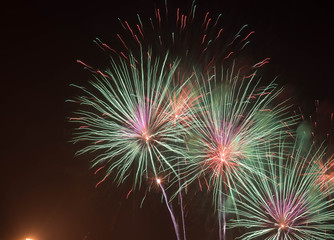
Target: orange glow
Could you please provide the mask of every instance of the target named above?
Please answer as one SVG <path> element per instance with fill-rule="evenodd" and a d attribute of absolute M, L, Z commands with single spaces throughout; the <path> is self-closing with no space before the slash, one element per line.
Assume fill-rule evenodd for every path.
<path fill-rule="evenodd" d="M 159 184 L 160 186 L 161 181 L 158 177 L 156 180 L 158 185 Z"/>

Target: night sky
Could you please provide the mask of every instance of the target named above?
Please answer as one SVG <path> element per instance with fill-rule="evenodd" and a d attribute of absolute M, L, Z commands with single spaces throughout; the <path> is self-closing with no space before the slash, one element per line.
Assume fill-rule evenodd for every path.
<path fill-rule="evenodd" d="M 1 188 L 0 211 L 0 240 L 24 240 L 28 235 L 37 240 L 128 239 L 174 239 L 173 228 L 165 205 L 160 203 L 160 194 L 154 191 L 144 200 L 143 209 L 139 206 L 144 193 L 140 191 L 133 193 L 126 199 L 130 187 L 126 184 L 118 189 L 110 180 L 95 188 L 95 184 L 101 179 L 102 175 L 95 175 L 89 167 L 90 156 L 73 157 L 78 147 L 69 143 L 74 126 L 66 120 L 76 108 L 64 101 L 80 93 L 69 84 L 85 84 L 92 76 L 75 60 L 80 59 L 91 65 L 103 68 L 108 66 L 106 56 L 92 41 L 97 37 L 112 46 L 117 42 L 116 34 L 123 32 L 117 17 L 135 24 L 137 12 L 144 19 L 154 16 L 154 6 L 163 6 L 163 0 L 136 1 L 132 0 L 111 1 L 106 2 L 84 1 L 73 2 L 47 1 L 30 3 L 13 1 L 1 6 L 1 93 L 1 131 L 2 141 L 0 154 L 1 166 L 0 183 Z M 203 15 L 208 11 L 215 16 L 223 12 L 222 27 L 237 28 L 249 23 L 249 30 L 256 30 L 246 53 L 259 60 L 270 57 L 270 63 L 264 67 L 264 75 L 269 82 L 278 75 L 278 83 L 287 86 L 287 96 L 293 96 L 293 102 L 307 114 L 313 114 L 315 100 L 320 100 L 321 116 L 324 120 L 323 129 L 329 129 L 330 113 L 334 111 L 333 76 L 333 31 L 331 7 L 317 1 L 283 4 L 279 1 L 258 4 L 253 1 L 197 1 L 199 15 Z M 188 239 L 217 239 L 214 217 L 209 200 L 194 200 L 193 207 L 188 207 L 187 225 Z M 179 6 L 184 13 L 189 11 L 191 1 L 169 0 L 169 9 L 174 13 Z"/>

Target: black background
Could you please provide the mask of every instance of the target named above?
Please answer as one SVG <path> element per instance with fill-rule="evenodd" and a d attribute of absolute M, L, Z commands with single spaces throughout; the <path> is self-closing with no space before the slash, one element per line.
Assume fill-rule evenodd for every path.
<path fill-rule="evenodd" d="M 1 164 L 0 184 L 1 188 L 0 213 L 0 240 L 18 240 L 30 236 L 37 240 L 112 239 L 174 239 L 173 228 L 164 204 L 160 204 L 160 194 L 153 191 L 144 202 L 143 209 L 139 207 L 144 192 L 132 193 L 127 200 L 126 195 L 130 188 L 128 185 L 117 189 L 109 180 L 95 188 L 95 184 L 102 178 L 89 169 L 89 156 L 74 158 L 76 147 L 69 143 L 73 127 L 66 119 L 74 109 L 72 105 L 65 103 L 66 99 L 72 98 L 77 92 L 69 87 L 69 83 L 84 84 L 91 75 L 75 62 L 78 58 L 97 67 L 106 65 L 100 49 L 92 42 L 97 37 L 110 44 L 117 41 L 115 35 L 122 31 L 118 17 L 135 24 L 137 12 L 144 19 L 154 16 L 154 6 L 163 6 L 163 0 L 147 1 L 122 0 L 99 2 L 73 2 L 47 1 L 23 2 L 11 1 L 1 6 L 1 93 Z M 248 24 L 255 32 L 248 52 L 262 58 L 271 57 L 271 63 L 265 66 L 266 78 L 279 77 L 278 82 L 286 86 L 289 96 L 293 96 L 296 106 L 300 106 L 306 115 L 313 114 L 315 100 L 320 99 L 321 115 L 325 120 L 325 129 L 329 127 L 330 113 L 334 111 L 333 83 L 333 48 L 331 7 L 318 1 L 296 3 L 292 1 L 287 4 L 277 1 L 268 1 L 264 3 L 253 1 L 197 1 L 198 13 L 204 15 L 208 10 L 215 16 L 223 12 L 224 19 L 223 26 L 240 28 L 244 24 Z M 189 239 L 216 239 L 215 221 L 209 204 L 204 199 L 202 203 L 195 203 L 193 207 L 188 207 L 187 228 Z M 192 1 L 172 1 L 168 2 L 170 11 L 175 11 L 178 6 L 184 12 L 188 12 Z"/>

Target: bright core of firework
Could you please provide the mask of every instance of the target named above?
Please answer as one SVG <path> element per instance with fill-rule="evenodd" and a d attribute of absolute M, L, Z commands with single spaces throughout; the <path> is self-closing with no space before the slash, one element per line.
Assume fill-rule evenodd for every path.
<path fill-rule="evenodd" d="M 143 140 L 144 138 L 146 142 L 149 142 L 150 138 L 151 140 L 151 135 L 148 134 L 148 133 L 144 133 L 142 134 Z"/>
<path fill-rule="evenodd" d="M 280 228 L 283 229 L 287 226 L 286 225 L 282 223 L 281 225 L 280 223 Z"/>
<path fill-rule="evenodd" d="M 161 182 L 161 179 L 157 178 L 156 180 L 157 184 L 159 184 L 160 186 Z"/>
<path fill-rule="evenodd" d="M 224 169 L 234 167 L 238 164 L 233 160 L 231 155 L 234 155 L 231 151 L 230 147 L 226 146 L 221 146 L 217 147 L 211 146 L 210 145 L 209 152 L 207 152 L 208 161 L 207 162 L 212 169 L 213 170 L 218 174 L 224 172 Z"/>
<path fill-rule="evenodd" d="M 219 151 L 220 157 L 221 162 L 223 163 L 227 163 L 227 158 L 226 160 L 227 156 L 227 154 L 226 150 L 227 152 L 226 148 L 224 148 Z"/>

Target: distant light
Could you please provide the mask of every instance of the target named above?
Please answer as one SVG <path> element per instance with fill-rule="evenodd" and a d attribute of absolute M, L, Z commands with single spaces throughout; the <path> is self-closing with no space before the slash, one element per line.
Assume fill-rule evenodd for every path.
<path fill-rule="evenodd" d="M 31 238 L 26 238 L 26 240 L 34 240 Z"/>

